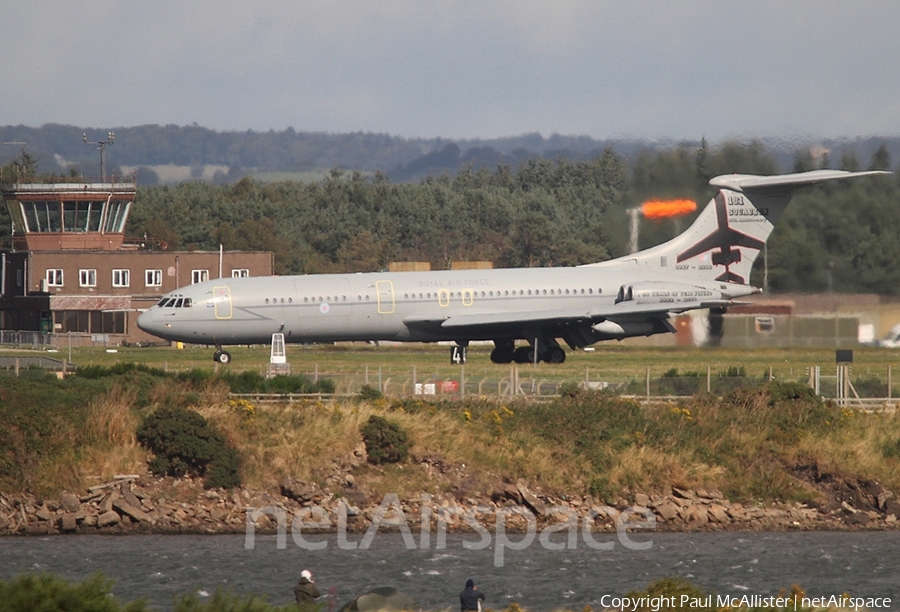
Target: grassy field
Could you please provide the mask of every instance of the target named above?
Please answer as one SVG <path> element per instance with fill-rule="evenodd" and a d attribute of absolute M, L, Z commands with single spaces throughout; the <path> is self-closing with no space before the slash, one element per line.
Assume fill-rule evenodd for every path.
<path fill-rule="evenodd" d="M 409 433 L 416 462 L 389 467 L 361 465 L 352 470 L 359 489 L 376 496 L 388 492 L 414 496 L 423 491 L 481 497 L 521 478 L 555 494 L 589 494 L 613 501 L 636 492 L 660 493 L 673 487 L 719 489 L 733 500 L 808 500 L 827 495 L 803 474 L 812 472 L 832 475 L 837 483 L 878 482 L 900 491 L 900 416 L 894 413 L 867 414 L 822 403 L 801 385 L 753 386 L 680 400 L 678 404 L 645 406 L 603 393 L 572 392 L 544 403 L 508 398 L 492 402 L 469 393 L 466 401 L 425 402 L 407 398 L 316 400 L 256 404 L 229 398 L 226 384 L 198 376 L 174 377 L 152 372 L 133 372 L 101 380 L 78 377 L 38 384 L 23 378 L 0 386 L 0 457 L 11 458 L 0 468 L 0 488 L 48 493 L 80 489 L 119 473 L 144 473 L 149 453 L 134 442 L 136 426 L 160 406 L 182 406 L 197 410 L 226 435 L 243 457 L 242 477 L 248 486 L 275 490 L 287 476 L 326 486 L 341 474 L 360 442 L 360 428 L 372 414 L 386 415 Z M 789 381 L 804 378 L 807 366 L 834 367 L 834 351 L 743 351 L 601 346 L 595 352 L 574 352 L 563 366 L 518 365 L 521 385 L 529 380 L 583 382 L 586 369 L 591 381 L 627 376 L 642 383 L 648 369 L 663 382 L 667 371 L 714 373 L 742 368 L 760 382 L 771 366 L 773 378 Z M 414 367 L 418 381 L 457 379 L 461 366 L 450 366 L 448 348 L 413 345 L 397 347 L 288 347 L 293 373 L 307 372 L 334 379 L 341 391 L 358 394 L 368 367 L 370 384 L 377 384 L 379 367 L 383 382 L 408 380 Z M 214 369 L 210 348 L 120 348 L 113 353 L 97 348 L 73 348 L 72 361 L 82 366 L 141 363 L 168 370 Z M 490 365 L 487 347 L 472 347 L 465 377 L 472 383 L 509 376 L 510 366 Z M 855 352 L 854 377 L 885 376 L 894 356 L 887 350 L 866 349 Z M 237 347 L 231 369 L 263 370 L 267 364 L 268 349 Z M 31 356 L 31 351 L 3 350 L 0 356 Z M 48 356 L 69 357 L 67 349 Z"/>
<path fill-rule="evenodd" d="M 810 366 L 820 366 L 823 395 L 834 386 L 835 354 L 834 349 L 739 349 L 672 347 L 635 347 L 614 343 L 598 344 L 595 351 L 570 351 L 564 365 L 496 365 L 489 361 L 491 346 L 470 346 L 467 365 L 463 367 L 449 363 L 450 347 L 418 344 L 379 346 L 359 344 L 301 346 L 288 344 L 287 357 L 293 373 L 334 379 L 339 393 L 355 393 L 365 384 L 384 387 L 391 394 L 411 393 L 413 376 L 417 382 L 459 381 L 464 375 L 468 394 L 492 395 L 509 382 L 512 368 L 517 368 L 520 387 L 528 391 L 544 385 L 552 390 L 559 383 L 580 383 L 586 380 L 594 383 L 623 384 L 630 382 L 642 391 L 648 369 L 652 380 L 676 369 L 679 375 L 699 374 L 704 382 L 708 370 L 714 378 L 727 372 L 753 378 L 771 377 L 776 380 L 806 382 Z M 183 349 L 119 347 L 110 352 L 101 347 L 76 347 L 71 349 L 71 362 L 80 365 L 110 365 L 123 362 L 142 363 L 167 370 L 181 371 L 195 368 L 208 369 L 227 367 L 235 371 L 254 370 L 265 373 L 269 358 L 269 347 L 229 347 L 234 361 L 228 366 L 219 366 L 212 361 L 212 348 L 189 346 Z M 852 380 L 877 379 L 886 385 L 889 369 L 897 371 L 891 380 L 900 386 L 900 353 L 889 349 L 865 347 L 855 350 L 851 376 Z M 0 347 L 0 356 L 42 355 L 69 359 L 70 351 L 64 346 L 54 353 L 7 349 Z"/>

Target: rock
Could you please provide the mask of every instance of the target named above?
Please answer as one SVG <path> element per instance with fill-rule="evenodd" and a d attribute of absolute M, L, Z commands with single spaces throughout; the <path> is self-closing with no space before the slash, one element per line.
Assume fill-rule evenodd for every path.
<path fill-rule="evenodd" d="M 675 505 L 668 503 L 662 503 L 656 507 L 656 514 L 664 521 L 670 521 L 678 516 L 678 509 Z"/>
<path fill-rule="evenodd" d="M 97 526 L 101 528 L 118 524 L 121 520 L 119 514 L 112 510 L 103 513 L 97 517 Z"/>
<path fill-rule="evenodd" d="M 300 502 L 308 501 L 315 497 L 316 492 L 314 487 L 304 482 L 295 480 L 291 477 L 286 477 L 281 486 L 281 495 Z M 254 507 L 261 507 L 264 503 Z M 248 504 L 253 506 L 254 504 Z"/>
<path fill-rule="evenodd" d="M 47 505 L 43 504 L 40 508 L 35 511 L 34 514 L 39 520 L 44 521 L 49 521 L 51 517 L 50 511 Z"/>
<path fill-rule="evenodd" d="M 855 512 L 844 517 L 844 522 L 849 526 L 859 525 L 862 526 L 869 524 L 871 521 L 871 519 L 866 512 Z"/>
<path fill-rule="evenodd" d="M 886 489 L 882 489 L 877 496 L 876 499 L 878 509 L 884 511 L 886 507 L 886 503 L 894 497 L 893 493 Z"/>
<path fill-rule="evenodd" d="M 72 513 L 77 512 L 80 508 L 80 499 L 75 495 L 71 493 L 64 493 L 60 498 L 60 506 L 65 512 Z"/>
<path fill-rule="evenodd" d="M 140 509 L 142 507 L 140 499 L 131 491 L 127 491 L 122 494 L 122 498 L 126 503 L 134 508 Z"/>
<path fill-rule="evenodd" d="M 682 499 L 689 500 L 694 499 L 694 495 L 693 491 L 682 489 L 675 487 L 672 488 L 673 495 L 677 497 Z"/>
<path fill-rule="evenodd" d="M 349 487 L 353 487 L 355 484 L 355 477 L 351 474 L 347 473 L 344 478 L 345 486 Z"/>
<path fill-rule="evenodd" d="M 722 524 L 729 523 L 731 519 L 725 507 L 720 504 L 712 503 L 707 511 L 709 518 L 718 523 Z"/>
<path fill-rule="evenodd" d="M 27 535 L 45 535 L 50 534 L 53 530 L 53 526 L 47 522 L 37 523 L 29 524 L 25 526 L 24 530 Z"/>
<path fill-rule="evenodd" d="M 634 496 L 635 505 L 645 507 L 649 506 L 650 502 L 650 498 L 645 494 L 639 493 Z"/>
<path fill-rule="evenodd" d="M 135 507 L 128 503 L 123 499 L 117 500 L 113 503 L 113 508 L 119 512 L 132 518 L 138 522 L 153 522 L 151 517 L 140 509 Z"/>
<path fill-rule="evenodd" d="M 72 532 L 76 530 L 77 526 L 77 522 L 75 513 L 65 513 L 60 519 L 60 530 L 63 532 Z"/>
<path fill-rule="evenodd" d="M 896 516 L 900 517 L 900 501 L 894 498 L 891 498 L 886 500 L 884 504 L 883 511 L 886 515 L 893 514 Z"/>
<path fill-rule="evenodd" d="M 497 498 L 495 501 L 509 500 L 517 504 L 525 503 L 516 485 L 509 483 L 505 483 L 501 491 L 497 494 Z"/>
<path fill-rule="evenodd" d="M 106 513 L 112 510 L 114 502 L 121 498 L 119 491 L 114 491 L 103 500 L 99 506 L 100 513 Z"/>
<path fill-rule="evenodd" d="M 682 517 L 687 527 L 701 527 L 706 525 L 709 521 L 708 513 L 705 507 L 698 505 L 693 505 L 686 508 L 682 513 Z"/>
<path fill-rule="evenodd" d="M 735 503 L 728 507 L 726 511 L 731 519 L 735 521 L 742 521 L 748 518 L 743 505 L 739 503 Z"/>
<path fill-rule="evenodd" d="M 538 515 L 543 516 L 547 514 L 547 508 L 546 504 L 530 491 L 527 487 L 524 481 L 518 481 L 516 487 L 519 493 L 526 504 Z"/>

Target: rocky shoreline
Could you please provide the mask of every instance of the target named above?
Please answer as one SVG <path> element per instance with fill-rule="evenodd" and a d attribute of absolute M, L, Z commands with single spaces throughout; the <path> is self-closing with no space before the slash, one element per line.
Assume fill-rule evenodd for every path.
<path fill-rule="evenodd" d="M 305 521 L 304 531 L 335 532 L 341 519 L 349 532 L 364 532 L 376 521 L 380 529 L 395 529 L 406 523 L 412 529 L 419 529 L 423 516 L 432 522 L 443 521 L 448 532 L 473 531 L 473 520 L 493 532 L 497 515 L 503 515 L 504 528 L 512 532 L 528 529 L 531 516 L 537 529 L 574 520 L 585 529 L 600 533 L 631 527 L 660 532 L 706 531 L 883 530 L 900 528 L 900 503 L 893 493 L 876 483 L 842 483 L 844 494 L 830 496 L 829 502 L 814 505 L 792 504 L 749 505 L 729 501 L 717 490 L 672 488 L 668 494 L 647 495 L 640 493 L 611 505 L 590 497 L 558 497 L 543 494 L 524 482 L 506 484 L 486 497 L 457 499 L 449 495 L 422 495 L 403 500 L 391 495 L 376 499 L 359 491 L 350 478 L 337 490 L 287 478 L 277 492 L 256 490 L 245 487 L 232 490 L 203 490 L 200 480 L 155 478 L 138 475 L 122 475 L 79 494 L 65 493 L 55 499 L 42 499 L 30 494 L 0 494 L 0 535 L 41 535 L 75 533 L 123 534 L 132 533 L 182 534 L 275 533 L 280 525 L 290 531 L 292 519 Z"/>

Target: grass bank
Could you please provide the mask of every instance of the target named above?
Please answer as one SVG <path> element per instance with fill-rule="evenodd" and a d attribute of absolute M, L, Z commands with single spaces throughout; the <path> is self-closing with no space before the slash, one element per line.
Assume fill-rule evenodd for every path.
<path fill-rule="evenodd" d="M 556 496 L 590 495 L 613 505 L 638 493 L 666 493 L 673 487 L 717 489 L 734 502 L 821 501 L 836 484 L 879 482 L 889 489 L 900 491 L 900 417 L 842 410 L 819 399 L 801 385 L 780 383 L 735 389 L 722 396 L 700 394 L 673 406 L 645 408 L 632 401 L 602 392 L 572 392 L 551 402 L 534 404 L 471 397 L 463 401 L 359 400 L 258 405 L 229 399 L 229 385 L 210 371 L 191 371 L 176 376 L 154 368 L 127 368 L 91 378 L 82 375 L 65 379 L 6 379 L 0 390 L 0 491 L 54 495 L 64 490 L 79 491 L 119 473 L 147 473 L 148 452 L 135 442 L 135 431 L 144 417 L 163 405 L 195 409 L 226 435 L 242 456 L 241 477 L 244 484 L 259 489 L 277 489 L 286 477 L 341 489 L 346 483 L 334 477 L 350 468 L 354 482 L 344 493 L 379 497 L 388 491 L 411 497 L 423 492 L 446 493 L 461 499 L 487 496 L 520 479 Z M 354 460 L 361 443 L 360 426 L 374 413 L 384 416 L 407 432 L 411 443 L 410 461 L 379 467 Z"/>

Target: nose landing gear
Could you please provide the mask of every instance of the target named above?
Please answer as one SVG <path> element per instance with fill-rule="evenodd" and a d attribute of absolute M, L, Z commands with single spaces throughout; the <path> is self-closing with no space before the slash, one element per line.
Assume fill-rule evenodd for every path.
<path fill-rule="evenodd" d="M 223 364 L 227 364 L 231 362 L 232 358 L 229 352 L 225 351 L 220 347 L 218 347 L 213 356 L 213 360 L 218 363 Z"/>

